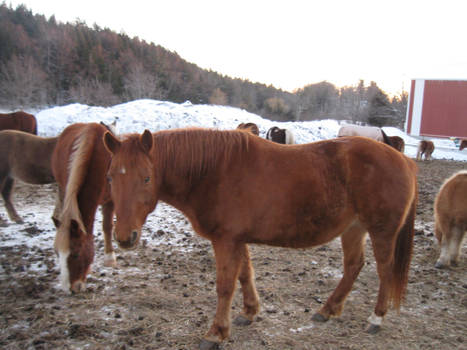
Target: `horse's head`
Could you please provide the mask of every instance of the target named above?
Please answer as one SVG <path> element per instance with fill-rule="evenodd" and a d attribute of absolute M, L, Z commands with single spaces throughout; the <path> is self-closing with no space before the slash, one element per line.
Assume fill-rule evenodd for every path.
<path fill-rule="evenodd" d="M 104 144 L 112 156 L 108 172 L 108 178 L 111 188 L 111 196 L 115 206 L 116 222 L 114 236 L 120 247 L 125 248 L 132 248 L 138 244 L 141 234 L 141 229 L 146 219 L 147 215 L 153 211 L 157 203 L 157 192 L 158 180 L 155 176 L 154 166 L 150 156 L 153 145 L 153 135 L 146 129 L 142 135 L 130 135 L 122 142 L 109 132 L 104 135 Z"/>
<path fill-rule="evenodd" d="M 90 272 L 94 254 L 94 245 L 92 235 L 85 232 L 83 227 L 74 219 L 59 221 L 54 218 L 54 222 L 57 227 L 57 233 L 54 245 L 59 258 L 60 270 L 60 281 L 62 289 L 67 292 L 79 292 L 85 290 L 87 274 Z"/>

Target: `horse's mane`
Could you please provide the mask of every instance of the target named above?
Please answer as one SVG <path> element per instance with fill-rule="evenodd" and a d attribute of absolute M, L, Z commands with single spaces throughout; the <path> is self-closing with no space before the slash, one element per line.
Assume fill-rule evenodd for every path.
<path fill-rule="evenodd" d="M 179 175 L 186 176 L 192 181 L 202 176 L 212 169 L 229 162 L 233 155 L 242 154 L 247 151 L 251 135 L 248 132 L 235 130 L 223 131 L 212 129 L 188 128 L 190 129 L 178 129 L 158 132 L 154 134 L 154 143 L 158 161 L 163 166 L 165 170 Z"/>
<path fill-rule="evenodd" d="M 248 150 L 249 143 L 253 137 L 250 133 L 242 130 L 232 130 L 222 131 L 213 129 L 191 128 L 185 129 L 176 129 L 160 131 L 153 134 L 153 147 L 151 155 L 157 167 L 163 168 L 165 173 L 187 177 L 192 181 L 202 176 L 212 169 L 227 163 L 231 160 L 233 156 L 240 156 L 246 153 Z M 138 135 L 127 135 L 126 139 L 127 146 L 122 151 L 128 154 L 123 156 L 126 160 L 133 159 L 134 163 L 139 161 L 134 159 L 135 149 L 141 149 Z"/>

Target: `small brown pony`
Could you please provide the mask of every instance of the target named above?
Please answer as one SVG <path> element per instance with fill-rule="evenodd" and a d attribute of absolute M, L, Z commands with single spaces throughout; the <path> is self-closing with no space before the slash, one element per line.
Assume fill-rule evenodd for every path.
<path fill-rule="evenodd" d="M 246 130 L 257 136 L 259 136 L 259 130 L 258 126 L 254 123 L 250 122 L 246 123 L 242 123 L 237 126 L 237 129 L 244 130 Z"/>
<path fill-rule="evenodd" d="M 466 139 L 462 139 L 460 143 L 459 150 L 464 150 L 462 149 L 467 148 L 467 141 Z"/>
<path fill-rule="evenodd" d="M 164 130 L 153 134 L 147 130 L 141 135 L 129 135 L 122 142 L 109 133 L 105 134 L 104 143 L 113 156 L 108 173 L 116 216 L 115 237 L 122 248 L 130 248 L 138 243 L 145 220 L 160 199 L 180 210 L 190 221 L 195 231 L 212 242 L 216 260 L 218 304 L 213 324 L 200 345 L 201 349 L 210 349 L 229 336 L 231 304 L 237 278 L 241 283 L 244 306 L 242 314 L 235 322 L 239 324 L 250 324 L 259 310 L 259 301 L 247 244 L 253 243 L 296 248 L 302 248 L 322 245 L 341 235 L 344 257 L 344 274 L 338 286 L 322 308 L 312 318 L 317 321 L 324 321 L 341 313 L 345 299 L 364 264 L 365 239 L 368 232 L 372 241 L 380 283 L 377 304 L 370 319 L 370 333 L 378 330 L 391 301 L 399 309 L 406 287 L 413 243 L 413 231 L 417 194 L 416 166 L 414 162 L 387 145 L 362 137 L 348 137 L 300 145 L 283 145 L 271 142 L 244 132 L 195 129 Z"/>
<path fill-rule="evenodd" d="M 22 111 L 10 113 L 4 114 L 0 114 L 0 130 L 12 129 L 26 132 L 37 135 L 37 122 L 35 116 Z"/>
<path fill-rule="evenodd" d="M 434 144 L 432 141 L 426 140 L 421 140 L 418 146 L 416 159 L 421 161 L 424 155 L 425 160 L 431 160 L 432 154 L 434 150 Z"/>
<path fill-rule="evenodd" d="M 398 136 L 388 136 L 389 142 L 390 140 L 390 145 L 402 153 L 404 153 L 405 148 L 405 144 L 404 139 Z"/>
<path fill-rule="evenodd" d="M 435 216 L 435 234 L 441 247 L 441 252 L 438 260 L 435 265 L 438 268 L 443 268 L 452 265 L 456 266 L 459 261 L 460 252 L 467 228 L 467 171 L 463 170 L 453 175 L 445 181 L 436 197 L 434 206 Z"/>
<path fill-rule="evenodd" d="M 52 165 L 53 173 L 59 186 L 59 203 L 63 206 L 56 209 L 53 218 L 57 228 L 54 246 L 59 256 L 61 285 L 63 290 L 77 292 L 85 288 L 86 277 L 90 269 L 94 256 L 93 228 L 96 210 L 98 206 L 102 204 L 103 226 L 105 245 L 105 265 L 114 266 L 116 262 L 111 240 L 113 221 L 113 204 L 109 196 L 109 188 L 106 179 L 106 174 L 110 159 L 110 155 L 106 150 L 102 141 L 104 133 L 109 131 L 106 126 L 95 123 L 79 123 L 68 126 L 60 135 L 52 158 Z"/>
<path fill-rule="evenodd" d="M 23 221 L 16 211 L 10 198 L 14 186 L 15 178 L 30 184 L 46 184 L 55 182 L 52 171 L 51 164 L 52 153 L 58 139 L 57 137 L 49 138 L 45 138 L 30 134 L 25 132 L 13 130 L 4 130 L 0 132 L 0 165 L 0 188 L 8 214 L 11 220 L 17 223 L 23 223 Z M 1 218 L 0 223 L 5 224 Z"/>

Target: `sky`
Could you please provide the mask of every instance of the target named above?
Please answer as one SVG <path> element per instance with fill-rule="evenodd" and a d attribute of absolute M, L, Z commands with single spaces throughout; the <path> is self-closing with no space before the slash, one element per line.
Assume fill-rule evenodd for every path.
<path fill-rule="evenodd" d="M 411 79 L 419 78 L 434 79 L 467 79 L 467 23 L 465 19 L 467 4 L 466 0 L 394 0 L 390 1 L 372 0 L 289 0 L 285 1 L 243 0 L 230 1 L 218 0 L 135 0 L 129 1 L 111 0 L 83 0 L 70 2 L 61 0 L 5 0 L 14 7 L 22 3 L 35 14 L 51 16 L 62 22 L 84 21 L 89 26 L 97 25 L 154 43 L 179 54 L 182 58 L 199 66 L 228 76 L 262 83 L 289 91 L 325 80 L 339 87 L 357 85 L 362 78 L 368 86 L 371 80 L 390 95 L 399 95 L 402 90 L 408 91 Z"/>

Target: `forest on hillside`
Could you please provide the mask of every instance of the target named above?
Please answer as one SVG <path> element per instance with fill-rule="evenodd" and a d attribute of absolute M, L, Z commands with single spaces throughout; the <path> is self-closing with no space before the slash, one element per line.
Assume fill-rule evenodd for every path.
<path fill-rule="evenodd" d="M 229 77 L 210 70 L 205 70 L 158 45 L 95 25 L 91 26 L 77 19 L 74 23 L 61 23 L 53 15 L 49 18 L 33 13 L 23 5 L 13 8 L 4 2 L 0 6 L 0 107 L 11 109 L 22 109 L 41 106 L 81 103 L 91 105 L 108 106 L 132 100 L 146 98 L 182 102 L 189 100 L 195 104 L 211 104 L 228 105 L 244 109 L 270 119 L 280 121 L 299 121 L 329 118 L 361 121 L 376 125 L 388 125 L 401 126 L 404 121 L 407 103 L 407 93 L 390 97 L 373 82 L 368 85 L 363 81 L 356 82 L 355 86 L 337 87 L 326 81 L 308 85 L 293 92 L 283 91 L 272 86 Z"/>

